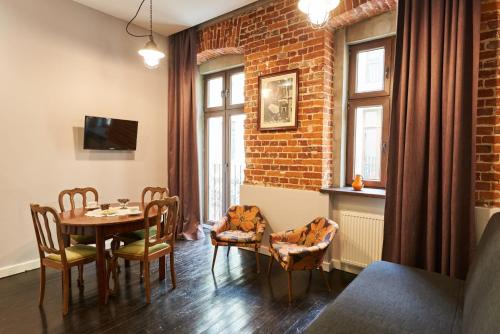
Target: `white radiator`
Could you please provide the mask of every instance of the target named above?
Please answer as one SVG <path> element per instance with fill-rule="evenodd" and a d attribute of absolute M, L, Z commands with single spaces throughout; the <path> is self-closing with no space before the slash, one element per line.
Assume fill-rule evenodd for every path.
<path fill-rule="evenodd" d="M 342 263 L 359 267 L 365 267 L 374 261 L 381 260 L 383 237 L 383 216 L 362 213 L 350 211 L 340 211 L 339 231 L 340 237 L 340 257 Z"/>

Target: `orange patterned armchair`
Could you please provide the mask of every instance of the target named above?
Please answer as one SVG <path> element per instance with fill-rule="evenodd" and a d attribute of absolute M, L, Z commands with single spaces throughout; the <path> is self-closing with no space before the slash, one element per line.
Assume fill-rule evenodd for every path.
<path fill-rule="evenodd" d="M 275 258 L 288 273 L 289 295 L 289 302 L 292 302 L 292 280 L 291 273 L 295 270 L 309 270 L 309 280 L 311 277 L 313 269 L 319 269 L 328 288 L 330 290 L 329 283 L 324 274 L 321 268 L 324 255 L 338 229 L 338 225 L 334 222 L 324 217 L 318 217 L 306 226 L 283 232 L 274 233 L 270 235 L 269 250 L 271 254 L 268 271 L 269 278 L 273 261 Z"/>
<path fill-rule="evenodd" d="M 218 246 L 228 246 L 228 255 L 231 246 L 244 247 L 254 247 L 256 256 L 257 272 L 260 273 L 259 250 L 261 241 L 267 222 L 261 213 L 259 208 L 255 206 L 245 206 L 231 206 L 219 223 L 214 226 L 211 231 L 211 239 L 212 243 L 215 247 L 212 265 L 212 271 L 213 271 L 218 250 Z"/>

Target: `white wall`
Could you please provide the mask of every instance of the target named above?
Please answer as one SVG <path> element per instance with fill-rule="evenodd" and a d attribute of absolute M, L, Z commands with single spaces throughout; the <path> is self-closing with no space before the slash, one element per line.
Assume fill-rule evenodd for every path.
<path fill-rule="evenodd" d="M 97 188 L 103 201 L 113 201 L 122 196 L 137 200 L 144 185 L 166 185 L 166 166 L 167 68 L 165 59 L 160 69 L 152 71 L 144 68 L 137 51 L 147 41 L 127 36 L 124 22 L 67 0 L 1 0 L 0 5 L 0 178 L 0 277 L 38 265 L 34 234 L 29 212 L 29 203 L 35 202 L 56 207 L 59 190 L 81 186 L 93 186 Z M 82 151 L 82 128 L 85 115 L 105 116 L 139 121 L 138 150 L 133 153 Z M 166 38 L 157 35 L 157 42 L 163 50 L 166 46 Z"/>

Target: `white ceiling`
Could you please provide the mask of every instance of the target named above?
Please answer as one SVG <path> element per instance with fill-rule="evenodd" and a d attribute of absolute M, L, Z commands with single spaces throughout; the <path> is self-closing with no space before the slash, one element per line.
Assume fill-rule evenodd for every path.
<path fill-rule="evenodd" d="M 153 31 L 167 36 L 224 14 L 254 2 L 257 0 L 153 0 Z M 140 4 L 142 0 L 72 0 L 81 4 L 110 15 L 128 22 L 132 18 Z M 146 0 L 137 19 L 133 23 L 144 28 L 149 28 L 149 0 Z"/>

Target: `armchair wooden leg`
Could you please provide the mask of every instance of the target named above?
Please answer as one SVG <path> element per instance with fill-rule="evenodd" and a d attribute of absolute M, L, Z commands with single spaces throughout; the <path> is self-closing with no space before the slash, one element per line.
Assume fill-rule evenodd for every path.
<path fill-rule="evenodd" d="M 44 299 L 45 290 L 46 274 L 46 269 L 44 265 L 42 264 L 40 268 L 40 283 L 39 306 L 42 306 Z"/>
<path fill-rule="evenodd" d="M 146 303 L 149 304 L 151 303 L 151 298 L 150 281 L 149 262 L 145 261 L 144 264 L 144 275 L 146 294 Z"/>
<path fill-rule="evenodd" d="M 293 296 L 292 289 L 292 273 L 291 271 L 287 271 L 288 277 L 288 292 L 289 302 L 291 305 Z"/>
<path fill-rule="evenodd" d="M 260 256 L 259 251 L 259 245 L 255 245 L 255 254 L 256 258 L 257 272 L 259 275 L 260 271 L 260 261 L 259 254 Z"/>
<path fill-rule="evenodd" d="M 217 253 L 218 249 L 218 245 L 215 245 L 213 259 L 212 266 L 212 270 L 211 268 L 212 272 L 213 272 L 215 264 Z"/>
<path fill-rule="evenodd" d="M 229 255 L 231 246 L 229 244 L 227 247 L 227 256 L 226 254 L 227 258 Z"/>
<path fill-rule="evenodd" d="M 271 271 L 274 258 L 272 254 L 271 255 L 269 261 L 267 276 L 269 280 L 271 276 Z"/>
<path fill-rule="evenodd" d="M 63 274 L 62 272 L 63 278 L 63 316 L 67 315 L 69 310 L 69 303 L 70 283 L 70 270 L 69 268 L 67 269 L 63 269 Z"/>
<path fill-rule="evenodd" d="M 323 268 L 319 268 L 319 270 L 323 278 L 323 280 L 324 280 L 328 290 L 330 293 L 331 289 L 330 284 L 327 278 L 322 269 Z"/>
<path fill-rule="evenodd" d="M 78 277 L 77 284 L 80 289 L 82 289 L 84 287 L 83 274 L 84 267 L 82 263 L 81 265 L 78 265 Z"/>
<path fill-rule="evenodd" d="M 172 251 L 170 254 L 170 265 L 171 277 L 173 288 L 174 290 L 176 287 L 176 276 L 174 264 L 174 254 Z"/>
<path fill-rule="evenodd" d="M 128 260 L 126 260 L 124 261 L 125 265 L 126 268 L 130 267 L 130 261 Z"/>
<path fill-rule="evenodd" d="M 308 287 L 309 286 L 310 286 L 312 278 L 312 270 L 309 270 Z"/>

